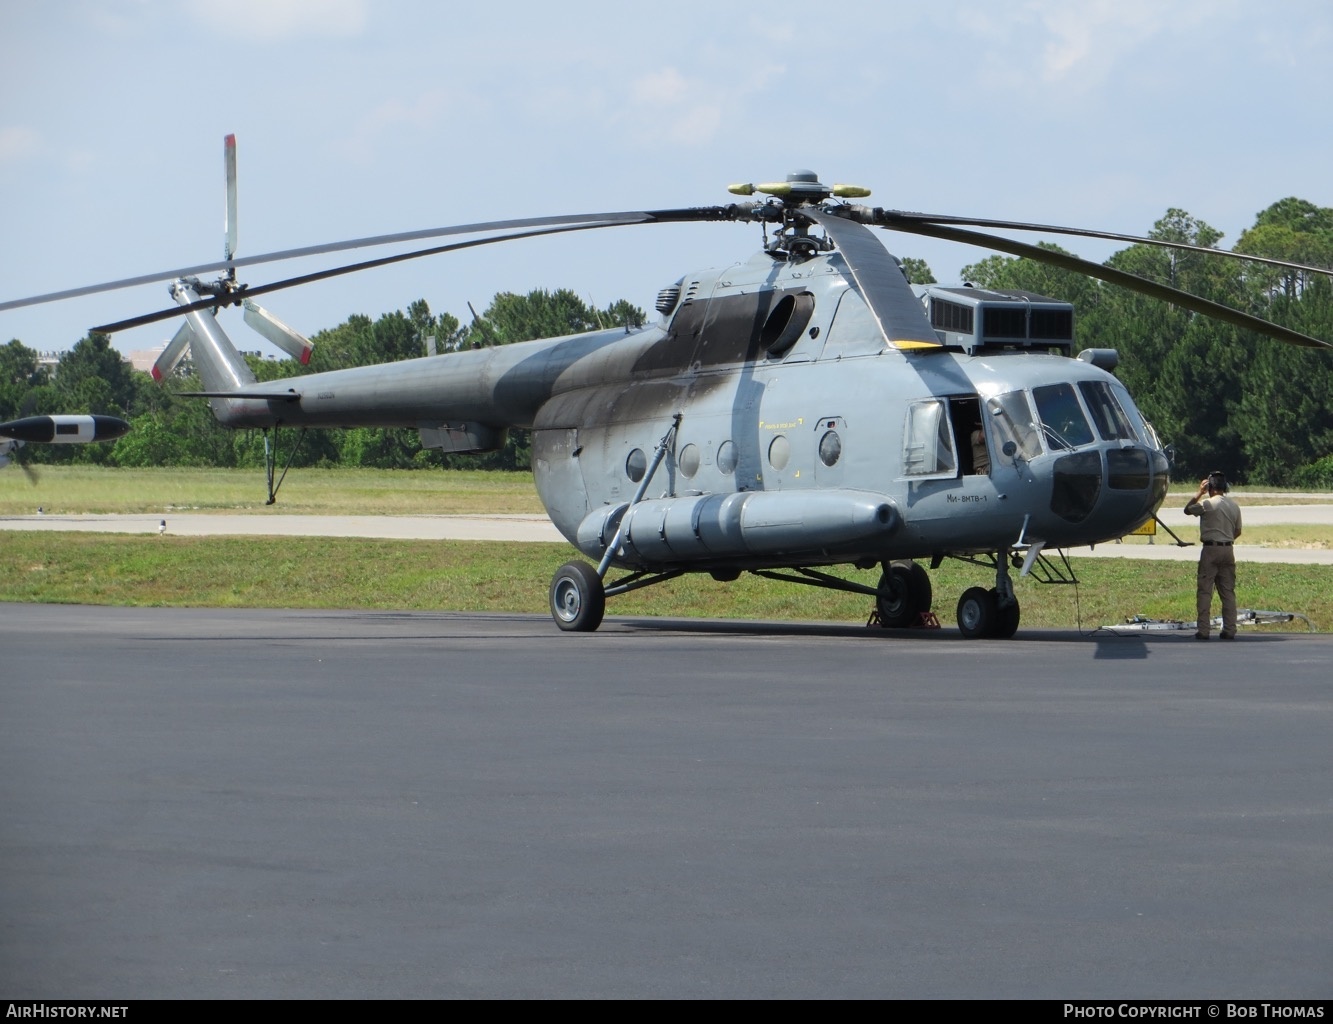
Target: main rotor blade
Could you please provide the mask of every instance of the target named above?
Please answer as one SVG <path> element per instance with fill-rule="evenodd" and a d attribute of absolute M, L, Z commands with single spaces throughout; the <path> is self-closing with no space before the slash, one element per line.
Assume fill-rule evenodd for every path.
<path fill-rule="evenodd" d="M 622 224 L 642 223 L 654 219 L 652 214 L 640 212 L 558 216 L 486 222 L 389 234 L 303 247 L 246 257 L 183 267 L 18 299 L 0 302 L 0 311 L 170 280 L 183 277 L 310 256 L 452 235 L 559 225 L 571 225 L 595 222 L 599 227 L 609 223 Z"/>
<path fill-rule="evenodd" d="M 911 230 L 905 225 L 924 223 L 967 226 L 1057 234 L 1121 241 L 1162 247 L 1267 264 L 1284 268 L 1333 276 L 1333 268 L 1313 266 L 1285 260 L 1141 236 L 1097 230 L 1031 223 L 935 215 L 884 210 L 884 227 L 902 226 L 902 230 Z"/>
<path fill-rule="evenodd" d="M 856 222 L 818 208 L 802 210 L 822 227 L 841 253 L 861 294 L 875 319 L 887 344 L 902 349 L 942 347 L 939 338 L 925 315 L 921 301 L 912 291 L 900 266 L 880 242 L 867 228 Z"/>
<path fill-rule="evenodd" d="M 618 226 L 624 222 L 613 221 L 605 223 L 591 223 L 539 229 L 457 242 L 311 273 L 258 286 L 238 288 L 232 295 L 216 296 L 90 329 L 90 332 L 108 334 L 169 319 L 196 311 L 240 303 L 249 298 L 339 276 L 427 256 L 511 240 L 605 227 Z"/>
<path fill-rule="evenodd" d="M 485 222 L 380 235 L 285 250 L 252 256 L 172 269 L 103 283 L 0 302 L 0 311 L 202 274 L 343 251 L 456 235 L 529 228 L 560 227 L 599 227 L 654 223 L 711 222 L 764 219 L 771 220 L 776 216 L 766 204 L 752 203 L 710 207 L 568 215 Z M 520 234 L 507 237 L 525 237 Z"/>
<path fill-rule="evenodd" d="M 887 222 L 882 225 L 896 230 L 961 242 L 1036 260 L 1139 292 L 1200 314 L 1292 344 L 1309 348 L 1333 348 L 1333 344 L 1295 331 L 1210 300 L 1110 267 L 1058 252 L 999 236 L 923 221 L 904 222 L 884 211 L 875 211 L 875 223 L 884 215 Z"/>

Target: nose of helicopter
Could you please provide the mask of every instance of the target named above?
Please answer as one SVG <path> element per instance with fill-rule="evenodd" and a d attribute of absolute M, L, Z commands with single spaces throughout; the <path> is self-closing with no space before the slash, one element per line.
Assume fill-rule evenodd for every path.
<path fill-rule="evenodd" d="M 1072 453 L 1061 457 L 1054 463 L 1051 510 L 1062 519 L 1073 524 L 1083 524 L 1095 516 L 1095 523 L 1105 523 L 1112 536 L 1119 535 L 1117 527 L 1127 533 L 1148 519 L 1164 500 L 1169 483 L 1169 465 L 1163 453 L 1139 447 L 1121 447 Z"/>

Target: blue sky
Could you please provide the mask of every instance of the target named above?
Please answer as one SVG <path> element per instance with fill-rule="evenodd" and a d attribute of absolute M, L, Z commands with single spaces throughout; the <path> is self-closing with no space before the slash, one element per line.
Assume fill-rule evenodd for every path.
<path fill-rule="evenodd" d="M 373 234 L 489 219 L 726 203 L 728 182 L 778 180 L 797 167 L 873 188 L 872 205 L 1146 233 L 1168 208 L 1179 207 L 1223 232 L 1228 248 L 1262 208 L 1289 195 L 1333 206 L 1333 7 L 1324 0 L 949 0 L 849 4 L 583 3 L 456 4 L 402 0 L 0 0 L 0 301 L 221 258 L 223 239 L 222 137 L 238 135 L 240 255 Z M 632 227 L 446 255 L 268 297 L 264 305 L 308 335 L 361 312 L 374 316 L 420 299 L 463 318 L 498 292 L 567 287 L 600 306 L 623 297 L 649 310 L 658 290 L 690 270 L 744 260 L 761 241 L 757 226 Z M 0 342 L 16 337 L 36 350 L 66 350 L 92 325 L 171 305 L 164 284 L 0 313 Z M 891 252 L 926 259 L 942 282 L 989 254 L 967 246 L 884 233 Z M 164 342 L 175 326 L 155 325 L 116 336 L 126 352 Z M 303 263 L 241 274 L 252 285 L 327 264 Z M 231 311 L 223 320 L 241 347 L 267 349 Z M 1064 239 L 1063 246 L 1102 261 L 1117 246 Z"/>

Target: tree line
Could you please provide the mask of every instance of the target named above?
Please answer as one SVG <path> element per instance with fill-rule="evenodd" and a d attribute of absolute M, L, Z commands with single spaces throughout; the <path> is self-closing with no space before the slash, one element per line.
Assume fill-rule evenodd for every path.
<path fill-rule="evenodd" d="M 164 388 L 123 360 L 107 336 L 93 333 L 80 340 L 62 359 L 54 375 L 38 365 L 38 354 L 16 340 L 0 348 L 0 421 L 34 414 L 99 412 L 129 419 L 131 431 L 112 445 L 30 446 L 23 453 L 32 462 L 84 462 L 123 467 L 183 466 L 226 467 L 263 467 L 265 458 L 264 436 L 261 431 L 236 431 L 219 427 L 205 401 L 178 397 L 174 393 L 203 389 L 187 362 Z M 465 325 L 450 313 L 434 315 L 424 299 L 374 320 L 360 314 L 310 337 L 314 345 L 309 365 L 245 355 L 259 381 L 425 356 L 429 338 L 437 354 L 619 326 L 640 327 L 647 321 L 644 311 L 623 300 L 600 309 L 563 290 L 497 294 L 484 312 Z M 528 469 L 529 440 L 527 431 L 511 429 L 502 450 L 480 455 L 448 455 L 421 446 L 418 431 L 411 429 L 356 428 L 309 431 L 290 455 L 293 467 L 455 468 Z"/>
<path fill-rule="evenodd" d="M 1218 468 L 1238 483 L 1333 488 L 1333 352 L 1294 347 L 1059 268 L 1021 258 L 994 256 L 961 269 L 961 278 L 983 287 L 1026 290 L 1074 303 L 1078 346 L 1119 350 L 1118 374 L 1173 453 L 1173 476 L 1195 480 Z M 175 398 L 171 392 L 198 389 L 201 383 L 187 376 L 162 389 L 122 360 L 105 336 L 90 333 L 64 356 L 54 377 L 38 366 L 37 353 L 15 340 L 0 348 L 0 420 L 38 413 L 102 412 L 129 418 L 133 430 L 113 445 L 32 447 L 30 456 L 42 461 L 87 461 L 119 466 L 262 466 L 265 446 L 259 433 L 218 428 L 204 401 Z M 424 299 L 374 320 L 361 314 L 311 337 L 315 347 L 309 366 L 247 357 L 260 380 L 422 356 L 431 337 L 438 353 L 646 322 L 644 311 L 623 300 L 597 310 L 566 289 L 525 294 L 501 293 L 467 325 L 448 313 L 434 315 Z M 1111 256 L 1106 265 L 1222 303 L 1324 340 L 1333 341 L 1333 281 L 1326 275 L 1135 243 Z M 527 468 L 529 439 L 524 431 L 512 431 L 502 452 L 461 457 L 421 448 L 416 430 L 359 428 L 310 432 L 292 460 L 295 466 Z M 1231 251 L 1333 268 L 1333 210 L 1289 197 L 1260 212 Z M 1181 210 L 1171 209 L 1149 231 L 1149 237 L 1215 249 L 1222 233 Z M 904 267 L 915 284 L 935 282 L 924 261 L 907 259 Z"/>

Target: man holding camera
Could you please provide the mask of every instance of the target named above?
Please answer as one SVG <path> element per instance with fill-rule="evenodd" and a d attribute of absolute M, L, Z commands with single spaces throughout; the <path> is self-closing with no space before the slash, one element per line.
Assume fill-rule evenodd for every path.
<path fill-rule="evenodd" d="M 1215 471 L 1200 483 L 1197 493 L 1185 506 L 1185 514 L 1201 517 L 1200 534 L 1202 549 L 1197 572 L 1197 628 L 1195 639 L 1209 640 L 1212 598 L 1215 588 L 1221 600 L 1223 625 L 1220 637 L 1224 640 L 1235 639 L 1237 614 L 1235 594 L 1235 572 L 1234 543 L 1242 534 L 1242 519 L 1240 507 L 1227 494 L 1229 487 L 1223 473 Z"/>

